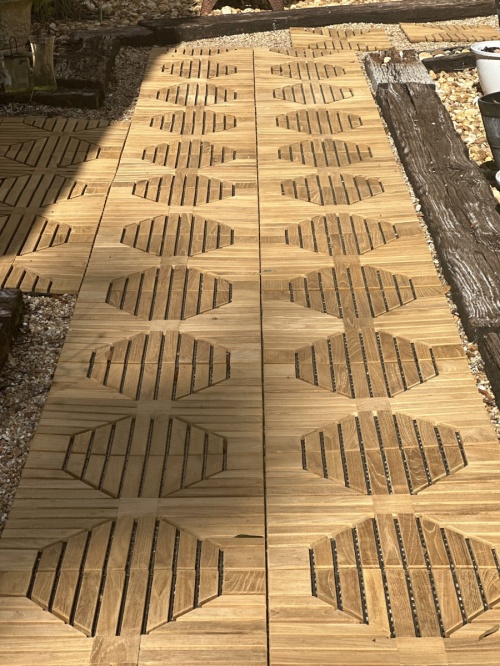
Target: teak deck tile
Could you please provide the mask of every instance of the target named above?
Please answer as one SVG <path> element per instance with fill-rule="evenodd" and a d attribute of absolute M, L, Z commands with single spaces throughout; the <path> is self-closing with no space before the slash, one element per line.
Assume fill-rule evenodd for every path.
<path fill-rule="evenodd" d="M 25 292 L 48 293 L 78 293 L 112 180 L 115 174 L 129 127 L 128 123 L 70 119 L 26 117 L 22 118 L 5 118 L 0 131 L 0 228 L 2 235 L 0 254 L 0 284 L 7 288 L 19 287 Z"/>
<path fill-rule="evenodd" d="M 0 662 L 4 664 L 131 664 L 381 665 L 498 663 L 498 639 L 481 637 L 500 621 L 500 492 L 500 455 L 497 441 L 483 407 L 403 176 L 394 156 L 355 52 L 389 46 L 384 30 L 292 29 L 293 49 L 153 49 L 130 126 L 63 119 L 0 119 L 0 224 L 4 254 L 0 275 L 5 284 L 20 284 L 27 291 L 79 291 L 76 310 L 0 546 Z"/>

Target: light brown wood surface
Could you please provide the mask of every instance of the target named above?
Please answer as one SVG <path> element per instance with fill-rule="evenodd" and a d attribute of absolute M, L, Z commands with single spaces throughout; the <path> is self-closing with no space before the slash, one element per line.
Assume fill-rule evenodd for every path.
<path fill-rule="evenodd" d="M 104 210 L 56 375 L 0 545 L 0 664 L 107 664 L 408 665 L 498 664 L 498 634 L 485 635 L 499 622 L 500 464 L 498 444 L 469 370 L 457 329 L 408 192 L 355 52 L 384 45 L 385 33 L 342 34 L 342 46 L 308 47 L 332 34 L 294 30 L 292 50 L 154 49 L 116 172 L 110 167 Z M 63 166 L 79 181 L 88 164 Z"/>
<path fill-rule="evenodd" d="M 443 24 L 425 23 L 421 24 L 413 23 L 402 23 L 400 26 L 410 42 L 418 43 L 419 42 L 472 42 L 492 40 L 498 40 L 500 33 L 498 29 L 488 25 L 465 26 L 458 24 Z"/>

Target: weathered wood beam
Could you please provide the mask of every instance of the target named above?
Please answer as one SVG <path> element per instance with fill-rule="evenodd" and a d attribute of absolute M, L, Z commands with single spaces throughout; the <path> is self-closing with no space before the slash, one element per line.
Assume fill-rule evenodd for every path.
<path fill-rule="evenodd" d="M 435 90 L 429 85 L 411 82 L 392 82 L 390 76 L 376 87 L 376 97 L 409 179 L 420 202 L 423 214 L 440 259 L 444 275 L 450 286 L 453 299 L 456 304 L 467 336 L 477 342 L 485 363 L 485 369 L 495 392 L 496 399 L 500 403 L 500 214 L 498 205 L 489 185 L 478 166 L 469 159 L 463 142 L 455 131 L 450 117 Z"/>
<path fill-rule="evenodd" d="M 476 67 L 475 66 L 475 57 L 473 53 L 470 52 L 466 53 L 447 53 L 443 56 L 434 56 L 430 58 L 425 58 L 421 61 L 428 71 L 432 70 L 436 72 L 443 71 L 450 72 L 459 71 Z"/>
<path fill-rule="evenodd" d="M 375 52 L 365 59 L 366 72 L 371 82 L 373 89 L 377 90 L 379 86 L 387 86 L 389 82 L 396 83 L 405 83 L 409 81 L 416 83 L 420 83 L 434 87 L 436 86 L 427 71 L 422 65 L 418 58 L 415 50 L 408 50 L 400 51 L 394 48 L 392 49 Z"/>
<path fill-rule="evenodd" d="M 474 17 L 495 15 L 495 0 L 402 0 L 398 2 L 379 2 L 357 5 L 339 5 L 278 12 L 268 12 L 173 19 L 161 19 L 140 21 L 140 25 L 154 32 L 154 42 L 158 45 L 170 45 L 180 42 L 229 35 L 286 29 L 292 27 L 317 27 L 352 22 L 382 23 L 419 22 L 460 19 Z"/>

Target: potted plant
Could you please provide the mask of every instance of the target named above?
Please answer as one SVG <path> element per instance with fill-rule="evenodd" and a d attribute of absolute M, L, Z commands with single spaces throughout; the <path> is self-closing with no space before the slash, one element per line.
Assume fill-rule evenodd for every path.
<path fill-rule="evenodd" d="M 477 69 L 484 96 L 500 90 L 500 39 L 475 43 L 470 47 L 475 56 Z"/>
<path fill-rule="evenodd" d="M 20 49 L 27 43 L 30 30 L 31 20 L 32 0 L 0 0 L 0 53 L 8 52 L 10 49 L 10 40 L 12 36 Z"/>

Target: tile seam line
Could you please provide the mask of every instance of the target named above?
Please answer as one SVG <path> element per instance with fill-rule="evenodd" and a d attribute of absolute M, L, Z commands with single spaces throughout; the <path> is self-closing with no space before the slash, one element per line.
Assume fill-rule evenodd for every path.
<path fill-rule="evenodd" d="M 258 120 L 256 74 L 256 66 L 255 49 L 252 50 L 254 105 L 255 131 L 256 159 L 257 203 L 258 227 L 259 263 L 259 289 L 260 333 L 261 355 L 261 393 L 262 415 L 262 451 L 263 473 L 263 498 L 264 520 L 265 558 L 266 632 L 267 662 L 267 666 L 271 666 L 270 645 L 270 619 L 269 596 L 269 573 L 268 550 L 267 483 L 266 478 L 266 428 L 265 405 L 264 360 L 263 303 L 262 280 L 262 251 L 261 228 L 260 184 L 259 161 Z"/>
<path fill-rule="evenodd" d="M 115 181 L 121 162 L 126 144 L 128 140 L 133 118 L 128 122 L 128 125 L 117 161 L 116 166 L 105 197 L 103 206 L 97 225 L 95 234 L 91 244 L 89 254 L 76 296 L 79 298 L 80 292 L 85 280 L 96 243 L 97 238 L 108 203 L 111 191 Z"/>

